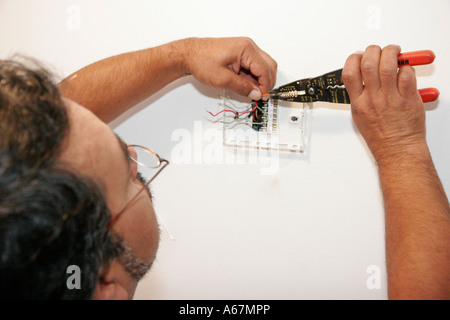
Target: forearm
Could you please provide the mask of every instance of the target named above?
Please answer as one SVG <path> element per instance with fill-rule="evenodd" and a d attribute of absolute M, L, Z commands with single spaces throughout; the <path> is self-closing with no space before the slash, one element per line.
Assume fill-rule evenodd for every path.
<path fill-rule="evenodd" d="M 77 102 L 92 111 L 105 122 L 109 122 L 131 107 L 153 94 L 171 82 L 185 75 L 191 74 L 202 83 L 215 88 L 230 90 L 254 100 L 258 100 L 274 86 L 276 79 L 277 64 L 269 55 L 262 50 L 249 38 L 240 37 L 238 38 L 190 38 L 176 41 L 157 47 L 124 54 L 105 59 L 92 64 L 74 73 L 62 81 L 59 85 L 63 96 Z"/>
<path fill-rule="evenodd" d="M 131 107 L 150 96 L 171 82 L 185 75 L 183 68 L 186 40 L 180 40 L 157 47 L 123 54 L 101 60 L 85 67 L 64 79 L 59 85 L 62 95 L 77 102 L 92 111 L 101 119 L 106 122 L 111 121 Z"/>
<path fill-rule="evenodd" d="M 386 257 L 388 276 L 388 293 L 390 299 L 450 299 L 450 209 L 447 197 L 434 167 L 428 148 L 425 143 L 417 152 L 407 153 L 388 158 L 379 165 L 381 184 L 383 189 L 386 221 Z"/>

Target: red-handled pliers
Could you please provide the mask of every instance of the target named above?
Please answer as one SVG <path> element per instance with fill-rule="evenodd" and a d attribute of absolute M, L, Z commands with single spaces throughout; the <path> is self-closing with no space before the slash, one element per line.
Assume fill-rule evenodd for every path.
<path fill-rule="evenodd" d="M 307 102 L 324 101 L 334 103 L 350 103 L 350 99 L 343 82 L 341 69 L 313 78 L 308 78 L 295 81 L 282 86 L 269 92 L 270 98 L 280 100 L 298 102 Z M 411 65 L 411 66 L 429 64 L 433 62 L 435 58 L 435 54 L 430 50 L 418 51 L 398 54 L 398 66 Z M 428 102 L 435 101 L 439 96 L 439 91 L 435 88 L 427 88 L 418 90 L 423 102 Z"/>

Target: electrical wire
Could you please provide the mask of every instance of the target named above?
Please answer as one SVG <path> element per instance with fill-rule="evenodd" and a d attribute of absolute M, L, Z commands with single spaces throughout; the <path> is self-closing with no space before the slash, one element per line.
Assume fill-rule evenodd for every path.
<path fill-rule="evenodd" d="M 257 125 L 261 125 L 267 122 L 267 120 L 268 116 L 266 112 L 256 104 L 257 109 L 264 113 L 265 117 L 266 120 L 262 122 L 254 122 L 250 120 L 252 119 L 244 118 L 240 118 L 236 116 L 235 116 L 233 121 L 227 122 L 223 121 L 219 121 L 220 123 L 227 124 L 231 124 L 239 120 L 244 120 L 248 122 L 253 125 L 255 124 Z M 224 119 L 226 117 L 225 115 Z M 255 110 L 254 108 L 253 110 Z"/>
<path fill-rule="evenodd" d="M 226 109 L 222 110 L 215 114 L 214 114 L 209 111 L 207 111 L 211 116 L 215 117 L 220 114 L 224 112 L 230 112 L 235 114 L 235 116 L 239 118 L 241 116 L 247 113 L 250 113 L 255 111 L 258 106 L 256 102 L 255 105 L 255 106 L 252 110 L 248 110 L 243 112 L 239 114 L 233 110 Z"/>
<path fill-rule="evenodd" d="M 227 108 L 236 113 L 241 112 L 236 109 L 247 109 L 244 111 L 247 111 L 251 109 L 251 103 L 243 106 L 237 106 L 232 102 L 228 100 L 224 100 L 226 101 L 222 104 L 224 108 Z M 228 102 L 231 105 L 227 105 Z"/>
<path fill-rule="evenodd" d="M 225 102 L 224 101 L 224 106 L 226 102 L 227 103 L 231 104 L 234 108 L 234 110 L 239 109 L 249 108 L 251 106 L 251 102 L 250 104 L 247 104 L 243 106 L 239 106 L 239 107 L 234 104 L 231 100 L 224 98 L 223 98 Z M 227 107 L 229 107 L 228 105 Z"/>
<path fill-rule="evenodd" d="M 253 125 L 255 124 L 260 125 L 264 124 L 266 122 L 252 122 L 250 119 L 246 118 L 234 118 L 234 120 L 229 122 L 221 121 L 219 121 L 220 123 L 229 125 L 230 124 L 231 124 L 239 120 L 243 120 L 248 122 Z"/>
<path fill-rule="evenodd" d="M 229 100 L 224 98 L 225 102 L 224 102 L 223 106 L 230 109 L 225 109 L 220 111 L 215 114 L 207 110 L 206 110 L 211 116 L 215 117 L 224 112 L 229 112 L 234 114 L 233 121 L 212 121 L 215 122 L 219 122 L 223 124 L 229 125 L 239 121 L 246 121 L 252 125 L 262 125 L 268 122 L 268 115 L 263 109 L 259 107 L 256 101 L 245 106 L 239 108 L 240 109 L 248 108 L 239 114 L 237 110 L 234 109 L 239 109 L 234 103 Z M 262 122 L 254 122 L 251 120 L 252 116 L 257 109 L 262 112 L 265 116 L 265 120 Z M 243 115 L 249 113 L 249 118 L 239 118 Z M 230 115 L 223 115 L 223 119 L 232 116 Z M 225 104 L 227 103 L 231 104 L 233 107 Z M 254 102 L 254 108 L 251 107 Z"/>

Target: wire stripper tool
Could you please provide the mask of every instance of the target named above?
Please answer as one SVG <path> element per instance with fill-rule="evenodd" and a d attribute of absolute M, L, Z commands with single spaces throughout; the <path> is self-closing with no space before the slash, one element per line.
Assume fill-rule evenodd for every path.
<path fill-rule="evenodd" d="M 343 69 L 339 69 L 314 78 L 308 78 L 295 81 L 284 85 L 269 92 L 269 97 L 273 99 L 288 101 L 305 103 L 310 102 L 323 101 L 333 103 L 339 103 L 350 104 L 350 99 L 348 93 L 345 88 L 342 77 L 342 73 Z M 411 66 L 429 64 L 433 62 L 435 58 L 434 53 L 430 50 L 418 51 L 398 54 L 398 66 L 411 65 Z M 423 102 L 428 102 L 435 101 L 439 96 L 439 91 L 435 88 L 426 88 L 418 90 Z"/>

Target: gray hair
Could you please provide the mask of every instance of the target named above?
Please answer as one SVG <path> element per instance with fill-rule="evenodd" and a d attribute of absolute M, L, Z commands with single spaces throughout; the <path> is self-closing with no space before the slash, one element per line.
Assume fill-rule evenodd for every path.
<path fill-rule="evenodd" d="M 146 264 L 139 259 L 134 252 L 122 239 L 120 244 L 121 244 L 123 251 L 118 258 L 119 262 L 124 266 L 125 270 L 129 273 L 131 277 L 137 281 L 137 282 L 141 280 L 151 267 L 152 263 Z"/>

